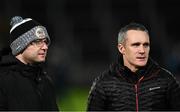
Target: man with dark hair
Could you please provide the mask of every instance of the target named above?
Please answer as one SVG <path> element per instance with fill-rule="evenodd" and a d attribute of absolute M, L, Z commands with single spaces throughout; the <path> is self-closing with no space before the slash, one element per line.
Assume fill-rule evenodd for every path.
<path fill-rule="evenodd" d="M 137 111 L 168 110 L 180 110 L 180 85 L 172 74 L 167 70 L 163 68 L 154 61 L 149 57 L 150 45 L 150 39 L 148 31 L 142 24 L 134 23 L 130 23 L 121 29 L 118 36 L 118 46 L 117 46 L 119 53 L 119 57 L 118 61 L 110 66 L 110 68 L 101 75 L 97 77 L 93 84 L 91 88 L 90 93 L 88 100 L 88 104 L 87 111 L 98 110 L 107 110 L 111 111 L 115 110 L 122 111 Z"/>
<path fill-rule="evenodd" d="M 0 67 L 0 110 L 15 110 L 36 111 L 51 110 L 58 111 L 58 107 L 57 107 L 55 94 L 54 85 L 50 75 L 48 75 L 43 67 L 46 58 L 48 47 L 50 43 L 50 38 L 45 27 L 40 24 L 34 20 L 30 18 L 23 19 L 21 16 L 16 16 L 11 19 L 10 39 L 10 49 L 12 53 L 3 53 L 7 55 L 2 54 L 1 58 Z"/>

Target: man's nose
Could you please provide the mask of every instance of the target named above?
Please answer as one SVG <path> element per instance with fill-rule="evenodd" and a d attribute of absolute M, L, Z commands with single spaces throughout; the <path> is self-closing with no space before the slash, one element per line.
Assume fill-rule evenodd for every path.
<path fill-rule="evenodd" d="M 46 49 L 47 51 L 48 47 L 48 46 L 46 42 L 44 42 L 42 48 L 42 49 Z"/>
<path fill-rule="evenodd" d="M 145 51 L 145 50 L 144 46 L 140 46 L 139 51 L 140 53 L 144 53 Z"/>

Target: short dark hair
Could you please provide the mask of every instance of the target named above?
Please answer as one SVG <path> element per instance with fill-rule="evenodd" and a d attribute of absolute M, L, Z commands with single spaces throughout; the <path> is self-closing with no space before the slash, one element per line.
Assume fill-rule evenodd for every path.
<path fill-rule="evenodd" d="M 125 39 L 127 31 L 132 30 L 136 30 L 143 31 L 147 33 L 149 36 L 149 33 L 145 26 L 139 23 L 137 23 L 133 22 L 121 28 L 118 34 L 118 43 L 123 43 Z"/>

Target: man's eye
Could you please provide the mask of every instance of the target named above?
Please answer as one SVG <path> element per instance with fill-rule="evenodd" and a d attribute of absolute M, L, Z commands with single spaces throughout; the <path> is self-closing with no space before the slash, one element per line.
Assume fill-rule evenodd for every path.
<path fill-rule="evenodd" d="M 43 41 L 47 44 L 49 44 L 49 41 L 47 40 Z"/>
<path fill-rule="evenodd" d="M 144 44 L 145 47 L 148 47 L 149 45 L 149 43 Z"/>

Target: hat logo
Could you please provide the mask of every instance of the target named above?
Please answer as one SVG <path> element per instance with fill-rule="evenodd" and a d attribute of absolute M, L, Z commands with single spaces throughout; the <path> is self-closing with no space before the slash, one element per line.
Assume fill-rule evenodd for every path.
<path fill-rule="evenodd" d="M 35 32 L 35 35 L 40 39 L 45 38 L 45 33 L 43 29 L 44 28 L 37 28 Z"/>

